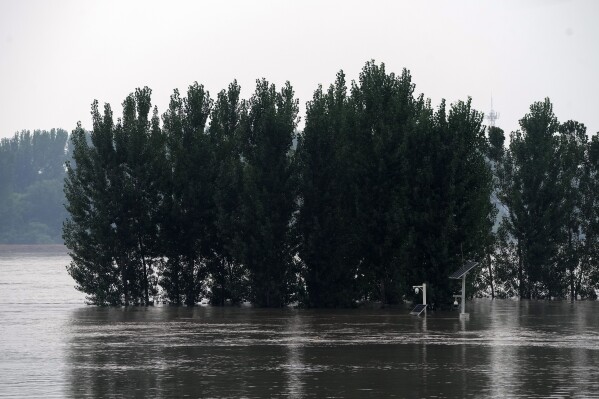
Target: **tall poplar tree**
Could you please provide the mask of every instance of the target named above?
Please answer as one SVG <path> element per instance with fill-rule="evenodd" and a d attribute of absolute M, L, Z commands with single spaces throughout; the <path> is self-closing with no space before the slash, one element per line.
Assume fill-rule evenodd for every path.
<path fill-rule="evenodd" d="M 207 121 L 213 102 L 202 85 L 195 83 L 188 88 L 187 97 L 181 98 L 177 89 L 171 97 L 168 110 L 163 114 L 163 131 L 165 143 L 166 166 L 161 181 L 163 196 L 160 229 L 161 233 L 162 251 L 166 258 L 162 269 L 161 284 L 169 301 L 175 304 L 183 303 L 192 307 L 204 293 L 206 273 L 206 262 L 210 255 L 210 242 L 214 211 L 213 172 L 213 156 L 208 135 L 205 130 Z"/>
<path fill-rule="evenodd" d="M 575 283 L 575 291 L 584 298 L 597 298 L 597 291 L 599 288 L 599 196 L 596 195 L 599 190 L 599 133 L 597 133 L 587 142 L 586 151 L 586 156 L 580 185 L 581 203 L 581 228 L 584 238 L 579 254 L 580 260 L 580 272 Z"/>
<path fill-rule="evenodd" d="M 215 209 L 212 248 L 212 255 L 209 262 L 209 268 L 211 279 L 211 303 L 222 305 L 228 300 L 234 303 L 238 303 L 245 299 L 247 287 L 247 272 L 241 261 L 239 246 L 244 237 L 240 237 L 243 182 L 240 141 L 240 120 L 242 112 L 242 104 L 240 100 L 240 87 L 235 80 L 226 90 L 221 91 L 218 95 L 211 113 L 211 119 L 209 132 L 214 159 L 214 195 Z"/>
<path fill-rule="evenodd" d="M 508 229 L 516 243 L 518 263 L 518 285 L 520 298 L 532 298 L 558 296 L 562 292 L 565 270 L 562 264 L 558 263 L 558 252 L 564 220 L 563 213 L 563 194 L 559 179 L 560 171 L 557 134 L 559 126 L 549 99 L 531 104 L 530 111 L 520 122 L 521 130 L 512 133 L 509 151 L 504 165 L 506 176 L 502 199 L 509 209 Z"/>
<path fill-rule="evenodd" d="M 351 185 L 353 180 L 346 165 L 348 152 L 359 149 L 347 149 L 348 117 L 349 110 L 345 77 L 342 71 L 337 74 L 336 82 L 324 93 L 320 86 L 314 94 L 313 99 L 307 105 L 305 128 L 299 139 L 297 155 L 299 168 L 299 195 L 300 209 L 298 218 L 299 254 L 303 264 L 302 273 L 306 286 L 305 305 L 313 307 L 351 307 L 357 297 L 356 277 L 361 256 L 356 232 L 355 201 L 352 193 L 357 187 Z"/>
<path fill-rule="evenodd" d="M 123 119 L 117 123 L 114 136 L 116 164 L 117 163 L 114 183 L 116 196 L 114 206 L 117 214 L 116 225 L 117 243 L 121 254 L 137 265 L 140 287 L 143 292 L 143 303 L 150 304 L 156 292 L 155 263 L 159 254 L 156 247 L 158 233 L 155 213 L 159 204 L 159 196 L 157 178 L 159 171 L 156 162 L 156 154 L 161 144 L 160 137 L 152 126 L 150 118 L 151 102 L 151 89 L 144 87 L 129 95 L 123 103 Z"/>
<path fill-rule="evenodd" d="M 65 191 L 70 216 L 64 227 L 64 240 L 74 260 L 68 268 L 81 291 L 85 292 L 92 303 L 107 305 L 151 304 L 155 292 L 154 263 L 158 254 L 155 250 L 156 234 L 154 212 L 158 203 L 158 194 L 154 182 L 153 155 L 157 144 L 153 139 L 149 118 L 151 90 L 146 87 L 128 96 L 123 104 L 123 118 L 114 125 L 110 105 L 105 106 L 103 116 L 99 112 L 97 100 L 92 106 L 93 130 L 88 141 L 87 133 L 79 125 L 72 134 L 73 164 L 68 163 Z"/>
<path fill-rule="evenodd" d="M 484 158 L 486 144 L 482 122 L 482 114 L 472 109 L 470 100 L 453 104 L 447 113 L 445 102 L 441 103 L 435 112 L 421 97 L 418 102 L 417 113 L 418 118 L 406 138 L 405 156 L 408 193 L 407 211 L 408 219 L 408 251 L 411 267 L 409 272 L 413 282 L 427 281 L 432 287 L 431 302 L 443 306 L 450 302 L 452 289 L 448 275 L 460 267 L 464 260 L 482 260 L 486 243 L 492 227 L 489 216 L 492 211 L 490 200 L 492 189 L 492 180 L 489 166 Z"/>
<path fill-rule="evenodd" d="M 563 210 L 564 218 L 562 228 L 563 232 L 561 237 L 559 262 L 564 265 L 567 275 L 567 283 L 570 299 L 574 301 L 577 297 L 578 280 L 582 279 L 581 259 L 584 242 L 584 234 L 582 230 L 583 216 L 582 211 L 584 196 L 584 179 L 587 145 L 586 126 L 574 121 L 567 121 L 559 126 L 559 140 L 558 147 L 560 170 L 560 182 L 563 195 Z"/>
<path fill-rule="evenodd" d="M 400 301 L 408 282 L 401 276 L 405 265 L 406 225 L 406 186 L 405 167 L 403 163 L 403 144 L 407 130 L 413 127 L 415 116 L 415 100 L 413 96 L 414 87 L 408 70 L 403 70 L 401 76 L 386 72 L 384 64 L 376 65 L 372 60 L 365 65 L 360 75 L 359 82 L 353 85 L 351 92 L 352 99 L 351 103 L 355 121 L 353 127 L 356 153 L 361 155 L 356 160 L 354 176 L 360 184 L 357 197 L 359 217 L 357 225 L 362 229 L 360 247 L 364 257 L 360 270 L 369 288 L 371 298 L 387 303 L 396 303 Z"/>
<path fill-rule="evenodd" d="M 88 301 L 100 305 L 127 305 L 138 302 L 140 298 L 139 279 L 134 263 L 129 261 L 127 253 L 122 253 L 119 245 L 117 231 L 121 224 L 119 220 L 118 191 L 118 172 L 114 141 L 114 126 L 111 107 L 107 103 L 104 108 L 104 113 L 100 114 L 97 100 L 92 105 L 93 130 L 91 134 L 91 143 L 88 143 L 85 132 L 79 123 L 72 134 L 73 152 L 73 164 L 67 162 L 67 177 L 65 181 L 65 190 L 69 219 L 65 222 L 63 237 L 72 259 L 67 269 L 76 282 L 79 290 L 87 294 Z"/>
<path fill-rule="evenodd" d="M 250 299 L 256 306 L 273 307 L 283 306 L 291 300 L 297 277 L 294 259 L 296 251 L 296 241 L 293 233 L 294 213 L 296 206 L 296 183 L 292 151 L 292 145 L 297 124 L 298 104 L 291 86 L 288 82 L 278 93 L 273 84 L 269 84 L 266 80 L 259 80 L 254 94 L 245 106 L 241 121 L 242 156 L 244 161 L 243 178 L 243 193 L 241 227 L 242 239 L 240 246 L 242 259 L 250 274 Z"/>

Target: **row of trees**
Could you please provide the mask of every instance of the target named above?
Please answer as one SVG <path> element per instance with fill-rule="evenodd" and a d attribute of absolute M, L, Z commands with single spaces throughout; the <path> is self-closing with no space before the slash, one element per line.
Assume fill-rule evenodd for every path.
<path fill-rule="evenodd" d="M 383 65 L 368 62 L 357 81 L 348 86 L 341 71 L 329 89 L 318 87 L 307 107 L 304 132 L 297 133 L 298 101 L 289 82 L 279 90 L 265 80 L 259 80 L 252 98 L 243 101 L 236 81 L 212 99 L 202 85 L 192 84 L 183 98 L 176 89 L 162 118 L 152 106 L 149 88 L 135 90 L 123 103 L 123 117 L 115 123 L 110 106 L 92 105 L 93 129 L 89 134 L 79 124 L 72 134 L 73 162 L 68 164 L 65 188 L 69 217 L 64 226 L 64 238 L 73 258 L 68 270 L 91 303 L 107 305 L 149 304 L 159 291 L 170 303 L 192 305 L 205 295 L 215 304 L 248 300 L 259 306 L 278 307 L 296 301 L 311 307 L 351 307 L 360 299 L 393 304 L 412 297 L 411 285 L 427 281 L 431 288 L 429 302 L 445 305 L 451 300 L 452 287 L 447 276 L 469 258 L 487 262 L 473 282 L 482 293 L 490 288 L 492 295 L 565 296 L 565 278 L 573 275 L 578 294 L 589 297 L 596 286 L 596 254 L 592 254 L 593 230 L 582 230 L 581 191 L 596 230 L 597 204 L 591 196 L 597 185 L 597 168 L 593 169 L 592 146 L 582 139 L 584 128 L 572 121 L 559 126 L 547 101 L 533 105 L 507 150 L 503 148 L 504 135 L 500 129 L 491 129 L 487 139 L 482 114 L 472 109 L 470 100 L 434 108 L 422 95 L 416 96 L 409 72 L 387 73 Z M 535 154 L 546 135 L 551 136 L 553 159 Z M 581 224 L 567 223 L 548 208 L 559 202 L 560 215 L 570 212 Z M 584 149 L 584 167 L 573 166 L 568 157 L 575 157 L 579 147 Z M 554 268 L 561 268 L 567 252 L 568 265 L 561 277 L 553 274 Z M 540 165 L 554 166 L 556 175 L 547 175 Z M 542 243 L 555 245 L 555 251 L 548 255 Z M 538 219 L 558 225 L 550 231 Z M 553 131 L 545 131 L 547 118 Z"/>
<path fill-rule="evenodd" d="M 65 175 L 64 165 L 67 152 L 68 133 L 60 128 L 47 131 L 36 130 L 32 133 L 28 131 L 19 132 L 12 137 L 0 140 L 0 243 L 61 243 L 62 223 L 67 215 L 63 205 L 65 200 L 62 188 Z"/>

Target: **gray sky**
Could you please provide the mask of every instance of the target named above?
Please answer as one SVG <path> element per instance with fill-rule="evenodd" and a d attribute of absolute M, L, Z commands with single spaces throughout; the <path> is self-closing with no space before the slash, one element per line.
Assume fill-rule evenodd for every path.
<path fill-rule="evenodd" d="M 22 129 L 48 129 L 59 126 L 71 132 L 79 119 L 87 129 L 91 127 L 90 104 L 94 99 L 111 103 L 117 117 L 125 96 L 136 88 L 146 85 L 153 89 L 153 101 L 163 113 L 173 89 L 178 87 L 183 93 L 194 80 L 205 85 L 213 97 L 236 77 L 242 87 L 242 96 L 247 99 L 254 90 L 256 78 L 264 77 L 278 86 L 287 80 L 291 82 L 302 105 L 302 111 L 319 83 L 328 86 L 342 68 L 349 79 L 356 79 L 364 63 L 371 59 L 385 63 L 388 71 L 400 73 L 403 67 L 410 69 L 418 93 L 423 93 L 436 104 L 444 97 L 449 102 L 472 97 L 475 108 L 487 113 L 493 100 L 494 108 L 502 115 L 496 124 L 508 132 L 518 128 L 518 120 L 527 112 L 531 102 L 550 97 L 559 121 L 574 119 L 586 124 L 591 135 L 599 129 L 599 1 L 536 0 L 458 1 L 206 1 L 64 1 L 0 0 L 0 137 L 7 137 Z"/>

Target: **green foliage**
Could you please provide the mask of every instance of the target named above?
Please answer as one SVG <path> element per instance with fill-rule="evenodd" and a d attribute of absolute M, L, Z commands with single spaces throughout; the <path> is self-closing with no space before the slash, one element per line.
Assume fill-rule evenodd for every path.
<path fill-rule="evenodd" d="M 471 109 L 470 101 L 453 104 L 448 116 L 443 102 L 436 113 L 422 97 L 416 98 L 409 73 L 404 70 L 401 76 L 386 73 L 384 66 L 369 62 L 362 71 L 359 82 L 352 85 L 350 96 L 346 96 L 344 77 L 341 72 L 326 94 L 319 88 L 308 106 L 306 126 L 298 151 L 300 163 L 300 257 L 304 263 L 304 274 L 307 287 L 307 304 L 311 306 L 347 306 L 359 298 L 395 304 L 411 294 L 410 285 L 426 281 L 435 287 L 429 300 L 441 305 L 450 301 L 452 288 L 447 278 L 448 274 L 459 267 L 463 258 L 481 258 L 493 224 L 489 217 L 494 210 L 489 201 L 492 185 L 491 174 L 482 154 L 487 145 L 481 123 L 483 115 Z"/>
<path fill-rule="evenodd" d="M 195 83 L 188 88 L 187 98 L 181 98 L 177 89 L 172 96 L 168 110 L 163 116 L 163 131 L 165 142 L 165 166 L 162 170 L 161 183 L 162 187 L 161 222 L 161 233 L 162 251 L 166 258 L 162 272 L 161 284 L 171 302 L 177 304 L 184 303 L 189 306 L 196 303 L 204 293 L 204 282 L 206 275 L 206 262 L 210 256 L 211 248 L 210 238 L 213 233 L 215 210 L 214 199 L 213 154 L 210 147 L 210 137 L 205 131 L 207 119 L 211 111 L 213 101 L 202 85 Z"/>
<path fill-rule="evenodd" d="M 519 294 L 521 298 L 555 295 L 558 288 L 553 285 L 559 278 L 549 281 L 549 275 L 556 276 L 561 274 L 564 270 L 558 270 L 556 261 L 558 252 L 557 239 L 558 230 L 561 223 L 560 188 L 557 182 L 559 167 L 554 161 L 557 154 L 557 132 L 559 125 L 553 113 L 551 102 L 547 100 L 531 105 L 530 112 L 520 122 L 522 130 L 513 133 L 511 137 L 510 152 L 506 158 L 506 175 L 503 200 L 510 210 L 509 227 L 511 235 L 517 240 L 519 264 Z"/>
<path fill-rule="evenodd" d="M 360 261 L 360 252 L 357 245 L 356 216 L 355 203 L 353 194 L 358 188 L 349 172 L 350 154 L 355 154 L 356 148 L 349 148 L 350 144 L 347 137 L 350 126 L 349 113 L 349 101 L 343 72 L 339 72 L 336 81 L 325 94 L 320 87 L 314 94 L 313 100 L 307 104 L 306 126 L 299 138 L 297 156 L 299 171 L 299 196 L 300 208 L 297 227 L 299 242 L 298 254 L 303 263 L 302 276 L 305 282 L 306 293 L 303 301 L 308 307 L 344 307 L 351 306 L 357 297 L 357 283 L 356 278 Z"/>
<path fill-rule="evenodd" d="M 356 224 L 361 229 L 357 232 L 360 238 L 359 247 L 363 257 L 359 272 L 363 279 L 362 283 L 363 293 L 373 300 L 379 300 L 385 303 L 397 303 L 402 299 L 407 281 L 400 276 L 405 271 L 406 220 L 407 206 L 406 193 L 406 166 L 403 162 L 405 137 L 414 123 L 415 113 L 414 87 L 409 72 L 404 70 L 401 76 L 386 73 L 384 64 L 378 66 L 371 60 L 363 69 L 359 79 L 359 84 L 353 83 L 351 93 L 352 97 L 351 101 L 353 124 L 349 142 L 355 152 L 360 155 L 349 169 L 359 184 L 356 188 L 358 219 Z"/>
<path fill-rule="evenodd" d="M 247 297 L 247 272 L 241 262 L 241 253 L 240 249 L 243 238 L 240 234 L 242 211 L 243 169 L 241 159 L 241 139 L 240 123 L 242 111 L 242 106 L 240 100 L 240 87 L 235 80 L 227 89 L 220 92 L 212 110 L 209 133 L 211 146 L 214 158 L 214 197 L 215 209 L 212 246 L 212 251 L 208 265 L 211 278 L 210 297 L 212 303 L 223 305 L 228 301 L 232 303 L 239 303 Z"/>
<path fill-rule="evenodd" d="M 392 304 L 415 299 L 411 286 L 427 281 L 430 304 L 448 306 L 457 287 L 447 277 L 467 260 L 481 261 L 484 267 L 470 274 L 468 284 L 480 295 L 529 298 L 595 296 L 599 281 L 599 205 L 595 194 L 599 189 L 599 140 L 596 135 L 588 142 L 584 125 L 571 121 L 560 125 L 548 100 L 533 104 L 505 149 L 502 129 L 482 126 L 483 115 L 472 108 L 471 99 L 434 108 L 422 95 L 417 96 L 408 70 L 396 75 L 372 61 L 365 64 L 358 81 L 347 85 L 343 71 L 326 91 L 320 85 L 307 105 L 305 131 L 297 134 L 298 101 L 289 82 L 280 89 L 260 79 L 250 100 L 242 100 L 236 81 L 213 100 L 201 84 L 193 83 L 183 98 L 176 89 L 161 120 L 157 108 L 152 109 L 149 88 L 138 89 L 123 101 L 123 117 L 114 124 L 109 104 L 101 114 L 96 101 L 92 106 L 93 130 L 89 135 L 79 124 L 71 136 L 72 154 L 65 181 L 68 217 L 64 225 L 64 238 L 73 260 L 67 269 L 92 303 L 102 305 L 149 305 L 157 294 L 170 303 L 192 306 L 205 296 L 217 305 L 250 301 L 256 306 L 281 307 L 297 301 L 308 307 L 351 307 L 364 300 Z M 61 169 L 33 143 L 43 143 L 55 153 L 54 141 L 24 133 L 0 144 L 0 216 L 7 219 L 0 234 L 16 236 L 19 226 L 29 226 L 21 240 L 52 241 L 52 227 L 63 217 L 43 205 L 60 199 L 54 185 Z"/>
<path fill-rule="evenodd" d="M 277 307 L 285 305 L 293 298 L 296 276 L 294 264 L 296 241 L 291 229 L 296 202 L 294 166 L 291 148 L 297 123 L 298 104 L 291 86 L 288 82 L 278 93 L 275 86 L 264 80 L 258 80 L 255 93 L 245 105 L 241 118 L 241 155 L 243 159 L 243 179 L 241 229 L 243 239 L 240 243 L 241 258 L 250 275 L 250 297 L 252 302 L 258 306 Z"/>
<path fill-rule="evenodd" d="M 503 281 L 505 294 L 509 296 L 516 294 L 521 298 L 596 297 L 597 280 L 594 276 L 597 265 L 596 257 L 591 254 L 595 246 L 593 232 L 593 213 L 596 209 L 592 163 L 590 159 L 592 144 L 588 143 L 585 126 L 575 121 L 568 121 L 560 125 L 554 114 L 551 102 L 546 99 L 531 105 L 530 112 L 520 122 L 522 130 L 512 133 L 510 147 L 500 164 L 497 173 L 501 186 L 501 200 L 510 212 L 503 222 L 504 230 L 498 242 L 497 257 L 498 275 Z"/>
<path fill-rule="evenodd" d="M 128 96 L 123 104 L 123 119 L 114 124 L 110 105 L 105 106 L 104 113 L 100 114 L 97 101 L 92 104 L 92 115 L 94 127 L 89 146 L 86 134 L 79 125 L 72 136 L 74 166 L 67 164 L 67 176 L 65 188 L 70 216 L 64 226 L 64 238 L 73 260 L 68 270 L 78 284 L 78 289 L 88 294 L 90 302 L 103 305 L 149 304 L 151 295 L 155 292 L 153 269 L 156 254 L 155 247 L 157 232 L 153 211 L 157 204 L 157 191 L 153 185 L 155 144 L 148 116 L 150 109 L 150 89 L 143 88 Z"/>

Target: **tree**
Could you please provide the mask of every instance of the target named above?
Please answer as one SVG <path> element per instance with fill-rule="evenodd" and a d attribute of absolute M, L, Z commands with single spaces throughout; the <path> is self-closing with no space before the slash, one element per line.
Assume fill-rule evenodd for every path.
<path fill-rule="evenodd" d="M 158 137 L 149 118 L 151 106 L 151 90 L 145 87 L 128 96 L 123 103 L 123 119 L 113 123 L 111 107 L 107 104 L 104 109 L 104 115 L 100 114 L 97 100 L 92 105 L 93 130 L 89 143 L 87 134 L 79 124 L 72 134 L 73 152 L 73 163 L 67 163 L 67 177 L 65 181 L 65 190 L 69 219 L 65 222 L 63 237 L 73 259 L 67 270 L 77 283 L 77 287 L 88 295 L 90 302 L 101 305 L 151 304 L 155 291 L 154 264 L 158 255 L 156 248 L 155 212 L 159 198 L 155 179 L 155 151 Z"/>
<path fill-rule="evenodd" d="M 542 102 L 537 102 L 530 106 L 530 112 L 520 120 L 521 131 L 512 133 L 510 147 L 504 164 L 505 184 L 502 190 L 502 202 L 509 208 L 508 231 L 516 242 L 518 262 L 518 282 L 520 298 L 529 298 L 559 296 L 562 292 L 565 269 L 557 262 L 563 222 L 563 194 L 559 182 L 560 166 L 555 160 L 559 159 L 557 134 L 559 126 L 549 98 Z"/>
<path fill-rule="evenodd" d="M 314 94 L 313 100 L 307 104 L 306 123 L 304 131 L 299 137 L 297 155 L 299 171 L 299 199 L 300 207 L 297 224 L 299 243 L 298 253 L 303 264 L 302 275 L 306 285 L 305 305 L 312 307 L 350 307 L 357 296 L 356 278 L 360 261 L 355 230 L 355 204 L 350 193 L 357 188 L 350 186 L 352 179 L 346 164 L 347 147 L 348 115 L 349 110 L 345 77 L 342 70 L 325 94 L 320 86 Z"/>
<path fill-rule="evenodd" d="M 590 141 L 587 142 L 585 164 L 584 162 L 580 185 L 581 199 L 581 228 L 584 239 L 579 253 L 580 261 L 580 269 L 575 289 L 577 293 L 584 297 L 597 299 L 597 290 L 599 287 L 599 198 L 596 196 L 599 191 L 599 133 L 593 136 Z"/>
<path fill-rule="evenodd" d="M 67 155 L 65 151 L 68 136 L 66 131 L 59 129 L 48 130 L 36 130 L 32 133 L 25 130 L 8 139 L 3 139 L 0 143 L 0 218 L 3 222 L 0 226 L 0 242 L 11 243 L 57 243 L 61 241 L 62 222 L 66 216 L 63 205 L 64 199 L 62 187 L 65 174 L 64 165 Z"/>
<path fill-rule="evenodd" d="M 386 73 L 384 63 L 379 66 L 372 61 L 366 64 L 360 75 L 359 84 L 353 84 L 351 92 L 351 111 L 355 117 L 349 142 L 357 156 L 349 158 L 355 163 L 346 170 L 353 172 L 353 177 L 359 183 L 357 195 L 358 220 L 356 224 L 361 230 L 358 235 L 361 239 L 359 245 L 364 256 L 359 272 L 364 276 L 371 298 L 386 303 L 398 303 L 401 299 L 408 283 L 402 276 L 405 265 L 406 225 L 406 167 L 403 163 L 404 151 L 403 145 L 407 130 L 413 127 L 415 115 L 414 86 L 409 72 L 405 68 L 400 76 Z"/>
<path fill-rule="evenodd" d="M 162 251 L 167 258 L 162 270 L 161 284 L 169 300 L 176 304 L 184 303 L 189 306 L 193 306 L 203 294 L 206 274 L 206 262 L 210 255 L 212 234 L 209 232 L 214 224 L 213 155 L 208 134 L 204 129 L 213 104 L 208 92 L 196 82 L 189 87 L 186 98 L 181 98 L 177 89 L 173 93 L 168 109 L 163 116 L 163 132 L 166 145 L 165 151 L 166 163 L 161 181 L 161 188 L 163 195 L 160 224 Z"/>
<path fill-rule="evenodd" d="M 296 244 L 292 229 L 294 222 L 293 216 L 296 206 L 294 165 L 291 150 L 297 124 L 298 102 L 295 98 L 291 85 L 287 82 L 280 92 L 265 80 L 258 80 L 255 92 L 249 101 L 245 104 L 241 119 L 241 154 L 243 158 L 243 191 L 241 229 L 243 240 L 240 244 L 241 257 L 250 274 L 251 300 L 256 306 L 277 307 L 287 304 L 291 299 L 297 276 L 294 266 L 294 256 L 296 252 Z"/>
<path fill-rule="evenodd" d="M 209 269 L 212 282 L 211 289 L 211 303 L 223 305 L 228 299 L 233 303 L 239 303 L 245 298 L 247 287 L 247 272 L 240 259 L 239 246 L 243 237 L 239 236 L 241 216 L 243 182 L 240 141 L 240 122 L 242 107 L 240 100 L 240 87 L 235 80 L 229 86 L 227 91 L 223 90 L 218 95 L 212 111 L 209 132 L 214 159 L 214 197 L 215 209 L 212 256 L 209 262 Z"/>
<path fill-rule="evenodd" d="M 119 252 L 124 255 L 136 266 L 140 289 L 143 293 L 143 303 L 147 305 L 151 303 L 150 296 L 155 295 L 154 266 L 158 253 L 156 249 L 157 233 L 155 212 L 159 203 L 159 195 L 155 176 L 159 170 L 156 167 L 156 152 L 161 139 L 151 127 L 150 117 L 151 103 L 151 90 L 145 87 L 128 96 L 123 103 L 123 119 L 116 124 L 114 136 L 116 165 L 115 179 L 113 183 L 116 188 L 114 206 L 118 215 L 115 222 Z"/>
<path fill-rule="evenodd" d="M 558 146 L 561 190 L 563 194 L 563 208 L 564 220 L 562 238 L 560 249 L 559 262 L 563 264 L 568 274 L 569 295 L 572 301 L 577 298 L 577 281 L 582 280 L 580 264 L 581 255 L 584 239 L 582 228 L 582 210 L 583 192 L 581 188 L 586 161 L 587 138 L 585 126 L 574 121 L 568 121 L 559 126 L 559 139 Z"/>
<path fill-rule="evenodd" d="M 471 101 L 453 103 L 447 115 L 445 102 L 441 103 L 436 112 L 420 98 L 418 108 L 418 119 L 406 139 L 406 158 L 409 193 L 408 197 L 409 233 L 408 254 L 414 266 L 412 274 L 415 281 L 428 281 L 435 289 L 430 301 L 444 307 L 450 302 L 452 289 L 447 276 L 462 264 L 465 259 L 483 259 L 485 246 L 492 227 L 489 216 L 492 211 L 490 200 L 492 185 L 490 169 L 483 156 L 486 144 L 481 114 L 471 108 Z"/>
<path fill-rule="evenodd" d="M 72 133 L 73 153 L 72 162 L 67 162 L 67 175 L 65 182 L 66 207 L 70 217 L 64 223 L 63 237 L 72 260 L 67 269 L 77 284 L 77 289 L 87 294 L 88 302 L 99 305 L 127 305 L 134 300 L 135 294 L 131 289 L 133 277 L 128 263 L 124 263 L 122 257 L 114 251 L 116 246 L 114 204 L 112 177 L 114 169 L 113 125 L 112 112 L 109 105 L 105 105 L 103 117 L 99 113 L 97 100 L 91 105 L 94 129 L 91 135 L 91 143 L 88 144 L 86 134 L 80 123 Z"/>

